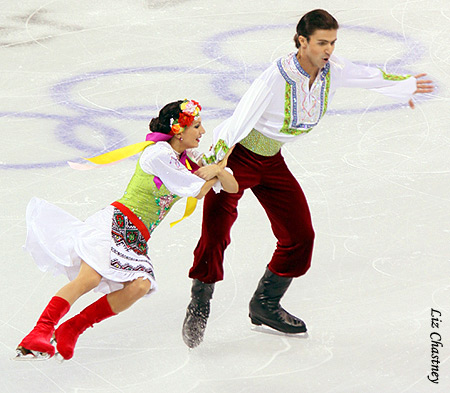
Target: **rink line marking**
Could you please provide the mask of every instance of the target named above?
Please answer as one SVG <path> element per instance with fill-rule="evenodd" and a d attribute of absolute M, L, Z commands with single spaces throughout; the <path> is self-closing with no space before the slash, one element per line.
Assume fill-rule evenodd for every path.
<path fill-rule="evenodd" d="M 54 97 L 57 104 L 62 104 L 63 106 L 67 106 L 82 115 L 83 114 L 89 116 L 84 119 L 86 123 L 85 126 L 93 127 L 93 126 L 102 128 L 100 123 L 97 122 L 98 117 L 114 114 L 121 116 L 121 114 L 116 110 L 109 108 L 107 111 L 96 113 L 95 109 L 78 104 L 73 101 L 70 96 L 73 85 L 89 79 L 102 77 L 103 76 L 110 76 L 112 71 L 113 74 L 122 74 L 128 72 L 139 72 L 138 69 L 119 69 L 115 70 L 108 70 L 101 72 L 94 72 L 86 74 L 77 80 L 71 79 L 71 89 L 67 91 L 64 89 L 58 91 L 58 94 L 66 93 L 66 99 L 59 99 L 59 97 Z M 387 32 L 377 29 L 358 26 L 346 26 L 351 30 L 362 31 L 369 33 L 379 34 L 382 36 L 399 41 L 399 34 L 392 32 Z M 175 75 L 171 80 L 175 81 L 178 78 L 195 71 L 204 64 L 208 64 L 227 57 L 219 51 L 218 55 L 196 67 L 187 69 L 182 72 Z M 249 28 L 226 32 L 225 36 L 239 35 L 248 32 Z M 51 167 L 63 165 L 63 163 L 53 163 L 52 165 L 44 163 L 36 164 L 36 167 Z M 396 109 L 396 106 L 391 105 L 380 108 L 370 108 L 374 110 L 387 110 L 389 106 L 389 110 Z M 258 31 L 263 28 L 267 28 L 267 26 L 252 26 L 249 31 Z M 74 117 L 66 122 L 69 123 L 76 123 L 79 118 Z M 397 67 L 405 63 L 405 60 L 402 59 L 397 62 Z M 355 110 L 345 110 L 343 114 L 352 114 Z M 208 50 L 206 55 L 211 58 L 211 54 Z M 149 67 L 146 68 L 148 69 L 142 68 L 143 72 L 148 71 Z M 274 25 L 270 28 L 276 28 L 280 25 Z M 364 113 L 368 112 L 368 108 L 364 108 Z M 206 42 L 211 42 L 211 38 L 210 36 Z M 124 118 L 130 117 L 130 115 L 125 115 Z M 64 82 L 56 85 L 64 85 Z M 166 70 L 173 73 L 173 70 Z M 212 70 L 208 73 L 212 75 Z M 106 132 L 105 127 L 102 132 Z M 330 114 L 334 113 L 331 109 Z M 64 128 L 71 127 L 66 125 Z M 224 62 L 228 64 L 229 60 Z M 229 71 L 227 75 L 233 72 Z M 6 169 L 14 169 L 12 168 L 3 168 Z M 416 49 L 419 45 L 415 45 Z M 72 144 L 70 147 L 74 147 Z"/>
<path fill-rule="evenodd" d="M 10 322 L 17 314 L 21 313 L 25 306 L 29 303 L 30 299 L 34 297 L 35 293 L 39 290 L 41 290 L 41 283 L 44 279 L 48 277 L 49 272 L 44 273 L 39 276 L 41 276 L 35 284 L 33 289 L 29 294 L 24 303 L 12 314 L 10 318 L 5 321 L 1 326 L 7 325 L 23 334 L 26 334 L 27 332 L 21 330 L 10 324 Z M 22 221 L 25 222 L 25 220 Z"/>
<path fill-rule="evenodd" d="M 35 11 L 30 14 L 25 23 L 25 27 L 28 35 L 31 39 L 34 42 L 42 47 L 46 49 L 50 49 L 49 48 L 39 42 L 39 39 L 37 40 L 34 38 L 30 32 L 29 25 L 30 20 L 40 11 L 44 8 L 53 3 L 55 3 L 59 1 L 60 0 L 52 0 L 36 9 Z"/>
<path fill-rule="evenodd" d="M 237 297 L 237 280 L 232 266 L 229 262 L 228 258 L 226 256 L 225 261 L 225 265 L 227 268 L 227 272 L 231 272 L 233 285 L 233 294 L 232 298 L 229 303 L 227 308 L 226 308 L 218 315 L 211 319 L 211 323 L 214 323 L 224 317 L 235 305 L 233 304 L 235 301 Z M 234 246 L 233 249 L 233 255 L 234 257 L 236 251 Z"/>
<path fill-rule="evenodd" d="M 34 369 L 42 375 L 49 381 L 54 385 L 62 392 L 66 392 L 63 388 L 56 383 L 50 376 L 45 373 L 40 369 L 38 368 L 36 364 L 32 364 L 35 362 L 31 361 L 29 362 Z M 51 359 L 50 359 L 46 361 L 51 361 Z M 31 392 L 31 389 L 30 390 Z"/>
<path fill-rule="evenodd" d="M 424 375 L 424 376 L 420 378 L 413 383 L 409 386 L 403 390 L 398 393 L 404 393 L 408 392 L 412 388 L 422 381 L 427 379 L 427 375 Z M 450 358 L 450 355 L 442 361 L 440 361 L 441 366 L 442 365 L 446 363 Z M 415 390 L 414 390 L 414 393 L 417 391 Z M 428 380 L 427 383 L 429 383 Z"/>
<path fill-rule="evenodd" d="M 118 391 L 119 392 L 123 393 L 124 391 L 120 388 L 111 382 L 83 364 L 75 360 L 70 360 L 75 363 L 79 366 L 106 383 L 108 385 L 112 387 Z M 76 389 L 86 390 L 85 388 L 73 388 Z"/>
<path fill-rule="evenodd" d="M 276 373 L 270 373 L 258 375 L 249 375 L 236 377 L 224 378 L 220 378 L 202 379 L 198 380 L 203 383 L 218 381 L 228 381 L 245 380 L 258 379 L 270 377 L 284 376 L 294 374 L 301 372 L 308 371 L 316 368 L 328 362 L 334 357 L 333 353 L 330 348 L 324 348 L 328 355 L 326 358 L 318 363 L 311 366 L 296 368 L 298 369 L 292 369 L 289 371 L 280 372 Z"/>
<path fill-rule="evenodd" d="M 141 380 L 140 382 L 126 384 L 123 388 L 138 387 L 138 386 L 147 384 L 148 382 L 157 381 L 177 373 L 188 365 L 190 361 L 190 357 L 187 357 L 183 363 L 181 365 L 170 371 L 165 374 L 155 377 L 149 379 L 145 379 L 145 381 Z"/>
<path fill-rule="evenodd" d="M 450 16 L 448 16 L 443 12 L 445 11 L 441 10 L 441 15 L 445 18 L 450 20 Z"/>
<path fill-rule="evenodd" d="M 292 346 L 291 346 L 286 338 L 283 337 L 279 339 L 284 343 L 285 347 L 285 348 L 280 350 L 273 353 L 270 359 L 264 364 L 262 366 L 251 372 L 251 376 L 266 368 L 280 355 L 285 352 L 287 352 L 291 350 Z"/>
<path fill-rule="evenodd" d="M 416 11 L 414 6 L 412 5 L 410 10 L 403 9 L 398 11 L 402 13 L 402 17 L 401 20 L 400 20 L 392 14 L 397 7 L 397 9 L 401 6 L 405 4 L 419 3 L 423 2 L 419 0 L 413 1 L 408 0 L 408 1 L 396 5 L 392 8 L 391 9 L 391 15 L 393 19 L 394 20 L 399 23 L 402 29 L 404 35 L 405 27 L 406 27 L 411 30 L 417 31 L 423 33 L 428 31 L 422 28 L 418 28 L 414 25 L 408 24 L 406 24 L 404 18 L 406 13 L 413 13 L 413 15 Z M 433 32 L 433 29 L 428 30 Z"/>
<path fill-rule="evenodd" d="M 435 291 L 434 290 L 431 296 L 432 301 L 436 304 L 439 305 L 439 302 L 436 301 L 435 298 L 437 292 L 442 290 L 443 291 L 447 291 L 450 289 L 450 285 L 445 286 L 437 288 Z M 448 312 L 450 310 L 445 306 L 440 306 L 441 309 L 443 309 Z M 440 281 L 439 279 L 438 281 Z"/>

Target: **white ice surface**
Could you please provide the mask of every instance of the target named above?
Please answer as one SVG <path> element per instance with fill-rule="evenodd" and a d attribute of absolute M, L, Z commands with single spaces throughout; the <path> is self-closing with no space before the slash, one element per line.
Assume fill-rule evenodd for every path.
<path fill-rule="evenodd" d="M 387 1 L 201 0 L 76 0 L 0 1 L 0 173 L 1 179 L 0 392 L 5 393 L 132 393 L 136 392 L 255 393 L 265 392 L 358 393 L 450 392 L 450 121 L 449 100 L 450 74 L 450 4 L 448 0 Z M 292 39 L 299 16 L 318 6 L 333 12 L 341 24 L 336 52 L 355 61 L 386 67 L 387 72 L 427 73 L 437 84 L 437 91 L 412 109 L 395 106 L 389 99 L 361 90 L 339 90 L 327 115 L 315 130 L 282 151 L 308 198 L 317 235 L 311 271 L 293 283 L 281 303 L 309 324 L 308 338 L 288 336 L 252 328 L 247 315 L 248 302 L 276 245 L 266 215 L 249 191 L 241 201 L 225 263 L 225 280 L 217 284 L 204 343 L 195 350 L 188 350 L 181 339 L 181 327 L 191 287 L 187 274 L 201 226 L 201 204 L 193 216 L 170 230 L 169 221 L 180 216 L 184 207 L 180 202 L 151 238 L 150 248 L 160 288 L 158 293 L 137 303 L 131 309 L 90 329 L 81 337 L 73 360 L 60 364 L 53 360 L 37 363 L 10 361 L 20 340 L 31 329 L 44 306 L 66 280 L 40 272 L 21 248 L 25 238 L 25 206 L 33 195 L 47 199 L 82 219 L 121 196 L 136 164 L 132 159 L 96 171 L 78 172 L 60 163 L 143 140 L 149 120 L 163 104 L 176 99 L 191 97 L 204 104 L 203 121 L 209 131 L 228 114 L 251 81 L 273 59 L 293 49 Z M 439 384 L 430 383 L 432 332 L 441 333 L 443 347 L 439 347 Z M 92 292 L 76 302 L 69 317 L 99 297 Z M 442 312 L 439 329 L 431 326 L 431 308 Z M 211 141 L 207 134 L 200 146 L 206 151 Z"/>

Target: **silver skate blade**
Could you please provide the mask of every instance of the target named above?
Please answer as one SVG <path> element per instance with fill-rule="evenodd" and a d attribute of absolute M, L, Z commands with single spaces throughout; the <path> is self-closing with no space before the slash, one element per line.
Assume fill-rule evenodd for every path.
<path fill-rule="evenodd" d="M 55 355 L 54 356 L 55 360 L 59 363 L 63 363 L 66 359 L 64 359 L 64 358 L 60 353 L 56 351 Z M 55 336 L 53 336 L 50 343 L 54 346 L 56 347 L 57 346 L 57 342 Z"/>
<path fill-rule="evenodd" d="M 287 337 L 301 339 L 306 339 L 310 338 L 308 332 L 300 333 L 286 333 L 278 331 L 268 326 L 264 325 L 257 325 L 259 326 L 252 325 L 251 330 L 255 332 L 263 333 L 273 335 Z"/>
<path fill-rule="evenodd" d="M 12 360 L 19 361 L 39 361 L 48 360 L 51 356 L 47 353 L 45 353 L 37 351 L 29 350 L 25 348 L 19 346 L 16 350 L 16 356 L 12 358 Z"/>
<path fill-rule="evenodd" d="M 62 363 L 67 360 L 58 352 L 56 352 L 54 356 L 55 360 L 59 363 Z"/>

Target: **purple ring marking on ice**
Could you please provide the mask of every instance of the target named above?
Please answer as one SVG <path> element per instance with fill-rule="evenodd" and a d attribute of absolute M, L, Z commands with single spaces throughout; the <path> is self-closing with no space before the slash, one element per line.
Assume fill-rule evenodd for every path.
<path fill-rule="evenodd" d="M 233 71 L 220 71 L 198 68 L 194 70 L 182 67 L 152 67 L 120 68 L 95 71 L 79 75 L 60 81 L 51 88 L 50 96 L 56 103 L 76 112 L 75 116 L 65 116 L 37 113 L 22 113 L 8 112 L 0 113 L 0 117 L 37 118 L 60 121 L 54 132 L 58 141 L 67 146 L 80 150 L 89 155 L 99 154 L 98 149 L 76 139 L 75 129 L 80 126 L 89 127 L 105 135 L 109 139 L 108 149 L 120 147 L 125 144 L 126 137 L 117 129 L 105 125 L 97 120 L 104 118 L 115 118 L 137 120 L 149 119 L 148 111 L 158 111 L 157 106 L 145 106 L 125 107 L 113 109 L 101 109 L 88 107 L 74 101 L 72 95 L 73 90 L 81 83 L 87 81 L 115 75 L 120 75 L 159 72 L 176 72 L 180 73 L 208 75 L 212 77 L 211 86 L 216 95 L 226 101 L 234 103 L 238 102 L 240 97 L 232 91 L 232 83 L 237 80 L 245 81 L 250 84 L 254 78 L 241 73 L 242 64 L 223 55 L 221 45 L 226 39 L 257 31 L 270 30 L 293 27 L 289 24 L 253 26 L 247 28 L 232 30 L 211 36 L 202 48 L 205 55 L 237 70 Z M 425 51 L 421 44 L 396 32 L 391 32 L 365 26 L 342 25 L 341 28 L 381 35 L 405 43 L 408 50 L 406 57 L 388 63 L 390 68 L 395 67 L 397 72 L 406 73 L 403 67 L 411 64 L 411 62 L 419 60 Z M 328 110 L 329 115 L 342 114 L 348 115 L 369 112 L 385 111 L 400 108 L 404 104 L 390 104 L 369 108 L 334 110 Z M 65 160 L 61 161 L 27 164 L 0 164 L 0 169 L 25 169 L 62 166 L 67 164 Z M 231 115 L 232 109 L 211 108 L 203 107 L 209 111 L 208 118 L 223 118 Z M 260 71 L 266 68 L 267 64 L 253 64 L 251 70 Z M 145 115 L 136 114 L 136 111 L 145 111 Z"/>

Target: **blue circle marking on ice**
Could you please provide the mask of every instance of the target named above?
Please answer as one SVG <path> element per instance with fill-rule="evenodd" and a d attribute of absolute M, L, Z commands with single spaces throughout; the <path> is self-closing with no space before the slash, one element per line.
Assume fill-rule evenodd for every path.
<path fill-rule="evenodd" d="M 129 106 L 114 108 L 103 108 L 91 106 L 75 101 L 76 91 L 86 82 L 94 80 L 100 81 L 104 78 L 120 75 L 172 73 L 179 73 L 206 75 L 211 77 L 210 83 L 211 89 L 220 99 L 236 104 L 241 97 L 233 91 L 233 85 L 236 81 L 250 84 L 253 78 L 247 74 L 242 73 L 242 62 L 224 55 L 223 44 L 231 38 L 240 38 L 245 39 L 246 34 L 264 31 L 276 31 L 282 29 L 292 28 L 292 25 L 284 24 L 278 25 L 261 25 L 227 31 L 212 35 L 202 46 L 203 54 L 232 69 L 222 70 L 203 68 L 171 67 L 132 67 L 100 70 L 77 75 L 60 81 L 51 87 L 50 96 L 55 103 L 75 112 L 74 115 L 61 116 L 48 113 L 19 112 L 6 112 L 0 113 L 0 117 L 30 118 L 56 121 L 57 124 L 53 130 L 55 138 L 58 142 L 66 146 L 80 151 L 83 155 L 90 156 L 101 153 L 98 148 L 78 138 L 76 130 L 82 127 L 94 130 L 108 140 L 107 150 L 121 147 L 127 145 L 126 136 L 121 130 L 105 124 L 101 121 L 108 118 L 114 118 L 126 120 L 143 120 L 150 119 L 153 113 L 157 113 L 158 109 L 155 105 L 143 106 Z M 421 58 L 425 52 L 424 47 L 417 41 L 398 33 L 365 26 L 342 25 L 341 28 L 391 39 L 403 45 L 405 52 L 398 58 L 386 65 L 399 73 L 409 73 L 406 69 Z M 349 115 L 370 112 L 393 110 L 405 106 L 402 104 L 389 104 L 368 108 L 328 109 L 327 115 Z M 54 167 L 65 166 L 67 160 L 59 160 L 39 163 L 0 164 L 0 169 L 24 169 Z M 209 107 L 205 105 L 204 110 L 208 111 L 208 118 L 226 118 L 232 114 L 232 109 Z M 256 75 L 269 65 L 266 63 L 247 65 Z"/>

